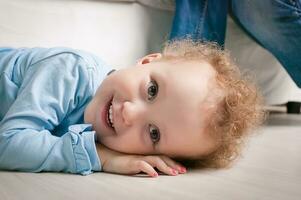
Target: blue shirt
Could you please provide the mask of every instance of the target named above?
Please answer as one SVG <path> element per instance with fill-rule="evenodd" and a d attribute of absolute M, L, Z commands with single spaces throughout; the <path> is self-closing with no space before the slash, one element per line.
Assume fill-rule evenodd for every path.
<path fill-rule="evenodd" d="M 52 48 L 48 49 L 44 48 L 23 48 L 19 49 L 5 48 L 0 48 L 0 169 L 33 172 L 48 171 L 78 173 L 84 175 L 101 170 L 101 162 L 98 157 L 95 144 L 95 134 L 90 124 L 84 124 L 84 111 L 87 105 L 91 100 L 97 89 L 111 68 L 96 56 L 82 51 L 65 48 Z"/>

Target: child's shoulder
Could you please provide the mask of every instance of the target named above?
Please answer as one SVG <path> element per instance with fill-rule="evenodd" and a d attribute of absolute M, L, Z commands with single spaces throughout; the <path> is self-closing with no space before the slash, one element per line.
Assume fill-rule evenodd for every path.
<path fill-rule="evenodd" d="M 113 68 L 109 65 L 99 57 L 92 53 L 88 51 L 65 47 L 55 47 L 49 48 L 37 47 L 32 48 L 25 48 L 22 50 L 27 51 L 28 55 L 28 60 L 30 64 L 30 67 L 37 68 L 46 66 L 51 67 L 59 67 L 58 65 L 64 66 L 64 70 L 74 70 L 74 69 L 87 71 L 93 70 L 93 74 L 94 73 L 102 78 L 102 74 L 106 74 Z"/>
<path fill-rule="evenodd" d="M 58 57 L 65 58 L 65 61 L 70 61 L 74 60 L 79 61 L 79 60 L 87 63 L 93 63 L 101 61 L 102 60 L 92 53 L 87 51 L 77 49 L 66 47 L 55 47 L 47 48 L 37 47 L 33 47 L 35 48 L 30 48 L 26 49 L 31 52 L 30 53 L 32 58 L 32 62 L 30 63 L 35 63 L 41 61 L 52 58 L 54 58 L 54 59 Z"/>
<path fill-rule="evenodd" d="M 24 73 L 35 74 L 37 75 L 46 69 L 48 74 L 53 74 L 54 77 L 56 73 L 60 78 L 60 75 L 72 74 L 72 75 L 76 74 L 82 77 L 86 77 L 94 80 L 98 83 L 105 78 L 106 74 L 113 69 L 99 57 L 92 53 L 88 51 L 65 47 L 53 47 L 49 48 L 39 47 L 34 47 L 30 48 L 24 48 L 12 49 L 12 50 L 19 61 L 22 61 L 22 70 Z"/>

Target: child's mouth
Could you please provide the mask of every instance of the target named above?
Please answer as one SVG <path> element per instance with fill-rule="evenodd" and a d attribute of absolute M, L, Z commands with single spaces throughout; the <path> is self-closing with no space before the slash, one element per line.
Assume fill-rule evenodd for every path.
<path fill-rule="evenodd" d="M 114 120 L 113 115 L 113 107 L 112 102 L 113 98 L 110 102 L 108 107 L 107 108 L 107 122 L 108 126 L 112 128 L 114 131 L 114 123 L 113 118 Z"/>

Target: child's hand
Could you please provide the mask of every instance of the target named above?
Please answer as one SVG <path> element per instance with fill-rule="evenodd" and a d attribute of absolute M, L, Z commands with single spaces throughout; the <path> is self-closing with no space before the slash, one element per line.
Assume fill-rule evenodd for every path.
<path fill-rule="evenodd" d="M 109 149 L 102 145 L 103 144 L 96 144 L 98 153 L 102 163 L 102 170 L 106 172 L 116 173 L 123 174 L 136 174 L 140 172 L 144 172 L 152 177 L 156 177 L 159 175 L 154 168 L 155 167 L 162 172 L 169 175 L 176 175 L 179 173 L 185 173 L 186 171 L 185 167 L 166 156 L 160 155 L 151 155 L 147 156 L 137 155 L 133 155 L 120 153 Z"/>

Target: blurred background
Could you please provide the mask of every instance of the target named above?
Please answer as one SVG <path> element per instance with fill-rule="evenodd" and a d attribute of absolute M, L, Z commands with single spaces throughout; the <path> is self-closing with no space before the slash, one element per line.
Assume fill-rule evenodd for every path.
<path fill-rule="evenodd" d="M 108 63 L 112 65 L 116 68 L 120 68 L 132 65 L 141 57 L 152 52 L 156 52 L 161 50 L 164 42 L 169 38 L 174 9 L 174 0 L 110 0 L 105 1 L 101 0 L 0 0 L 0 46 L 21 47 L 44 47 L 63 46 L 87 50 L 96 54 Z M 270 107 L 274 105 L 283 105 L 290 101 L 297 101 L 301 102 L 301 90 L 298 88 L 278 62 L 272 55 L 257 44 L 242 31 L 229 16 L 226 37 L 226 48 L 230 50 L 233 57 L 243 70 L 252 75 L 262 91 L 264 95 L 266 104 L 271 109 L 282 112 L 286 112 L 286 106 Z"/>

